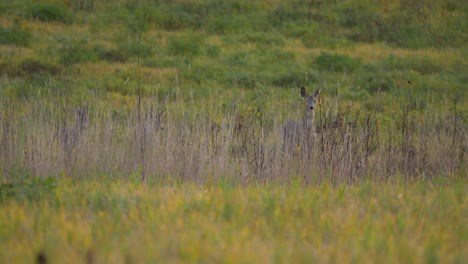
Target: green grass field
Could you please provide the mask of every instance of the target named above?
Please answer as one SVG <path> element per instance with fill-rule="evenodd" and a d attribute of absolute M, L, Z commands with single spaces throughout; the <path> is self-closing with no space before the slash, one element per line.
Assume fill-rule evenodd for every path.
<path fill-rule="evenodd" d="M 332 262 L 385 263 L 463 263 L 467 256 L 467 211 L 466 180 L 430 182 L 362 182 L 357 185 L 325 185 L 304 187 L 299 182 L 287 186 L 279 185 L 236 186 L 225 184 L 211 186 L 158 184 L 143 184 L 138 181 L 78 181 L 59 179 L 55 190 L 50 193 L 4 201 L 0 207 L 1 259 L 5 262 L 32 263 L 40 251 L 53 263 L 152 263 L 156 262 L 247 263 L 295 262 L 314 263 Z"/>
<path fill-rule="evenodd" d="M 142 0 L 90 0 L 0 1 L 0 263 L 152 263 L 156 262 L 307 263 L 464 263 L 468 257 L 467 202 L 468 63 L 467 4 L 460 0 L 301 1 L 195 0 L 158 1 Z M 299 90 L 304 85 L 310 93 L 322 87 L 315 112 L 315 135 L 311 149 L 299 144 L 286 152 L 282 128 L 288 120 L 301 120 L 305 109 Z"/>

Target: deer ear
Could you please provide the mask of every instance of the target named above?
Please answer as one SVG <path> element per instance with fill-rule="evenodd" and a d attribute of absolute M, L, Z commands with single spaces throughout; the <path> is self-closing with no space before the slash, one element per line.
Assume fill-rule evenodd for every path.
<path fill-rule="evenodd" d="M 306 96 L 306 91 L 305 87 L 302 87 L 301 90 L 301 96 L 304 97 Z"/>
<path fill-rule="evenodd" d="M 317 98 L 319 95 L 322 89 L 321 88 L 317 89 L 314 93 L 314 98 Z"/>

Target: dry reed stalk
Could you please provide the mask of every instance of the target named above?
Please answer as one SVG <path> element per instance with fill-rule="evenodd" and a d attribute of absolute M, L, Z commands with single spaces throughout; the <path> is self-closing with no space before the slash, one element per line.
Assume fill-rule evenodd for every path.
<path fill-rule="evenodd" d="M 24 101 L 20 104 L 4 101 L 0 110 L 0 166 L 7 176 L 19 166 L 38 176 L 67 174 L 71 177 L 85 177 L 89 175 L 107 175 L 111 177 L 128 177 L 136 172 L 144 181 L 168 178 L 199 183 L 226 179 L 241 183 L 273 181 L 286 183 L 298 177 L 307 182 L 319 182 L 326 179 L 352 183 L 365 178 L 381 179 L 401 175 L 408 178 L 461 175 L 466 165 L 466 118 L 454 111 L 447 111 L 432 115 L 427 112 L 410 113 L 407 107 L 391 121 L 383 122 L 374 113 L 354 111 L 343 112 L 331 106 L 320 114 L 317 127 L 317 137 L 309 155 L 293 156 L 285 154 L 283 150 L 282 118 L 270 115 L 271 120 L 262 119 L 252 115 L 239 120 L 237 110 L 224 113 L 222 119 L 215 122 L 205 109 L 166 109 L 161 105 L 145 101 L 142 105 L 139 121 L 137 112 L 128 111 L 117 114 L 115 109 L 100 107 L 90 107 L 86 113 L 60 104 L 44 106 L 43 102 Z"/>

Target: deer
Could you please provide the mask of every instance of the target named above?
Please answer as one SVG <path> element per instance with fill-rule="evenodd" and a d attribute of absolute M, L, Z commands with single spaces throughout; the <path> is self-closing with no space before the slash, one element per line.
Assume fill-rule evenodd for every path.
<path fill-rule="evenodd" d="M 313 144 L 315 136 L 315 129 L 314 125 L 316 105 L 317 101 L 321 91 L 321 88 L 317 89 L 312 95 L 307 92 L 305 87 L 302 87 L 300 91 L 301 95 L 304 100 L 304 113 L 302 122 L 294 120 L 288 120 L 285 124 L 283 128 L 283 146 L 285 151 L 289 154 L 296 154 L 307 153 L 308 156 L 310 156 L 310 151 L 313 147 Z"/>

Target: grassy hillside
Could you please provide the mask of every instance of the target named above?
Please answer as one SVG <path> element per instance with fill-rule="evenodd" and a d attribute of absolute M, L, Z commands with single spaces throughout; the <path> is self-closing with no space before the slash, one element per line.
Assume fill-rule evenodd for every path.
<path fill-rule="evenodd" d="M 154 95 L 163 101 L 180 87 L 182 96 L 210 97 L 210 90 L 222 92 L 227 89 L 276 89 L 282 96 L 293 92 L 286 89 L 303 85 L 326 86 L 330 96 L 336 89 L 348 99 L 363 101 L 371 100 L 379 92 L 397 97 L 411 89 L 411 96 L 444 95 L 450 100 L 462 92 L 466 81 L 467 62 L 466 5 L 461 1 L 347 1 L 343 2 L 327 1 L 215 1 L 81 1 L 18 1 L 1 4 L 0 39 L 2 54 L 0 62 L 3 78 L 2 95 L 20 97 L 65 95 L 89 99 L 86 94 L 91 93 L 102 98 L 135 95 L 140 86 L 144 95 Z"/>

